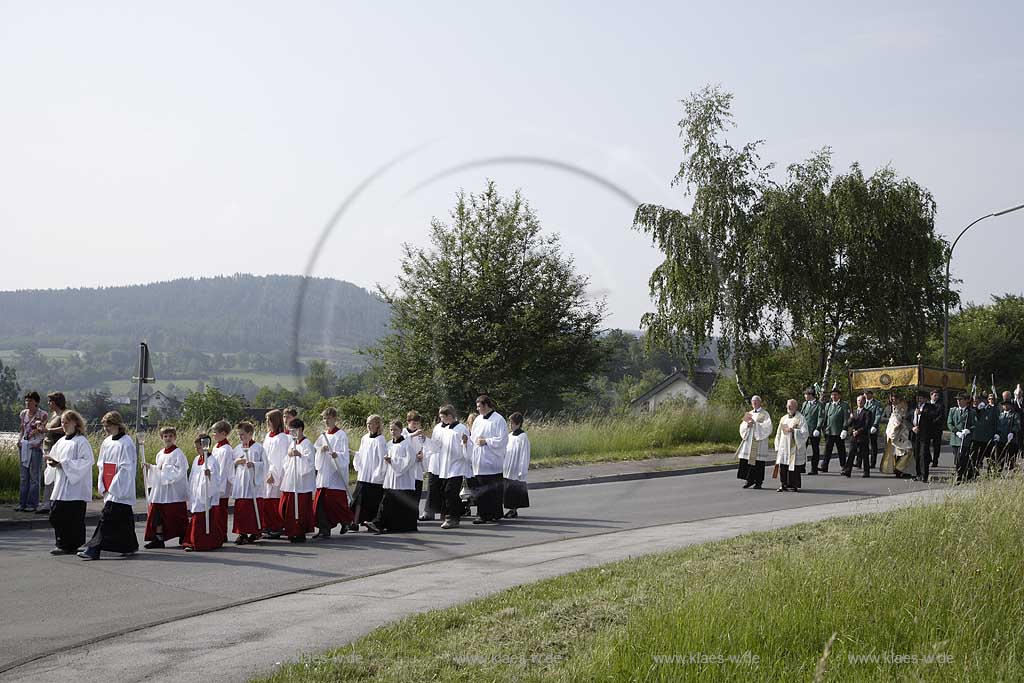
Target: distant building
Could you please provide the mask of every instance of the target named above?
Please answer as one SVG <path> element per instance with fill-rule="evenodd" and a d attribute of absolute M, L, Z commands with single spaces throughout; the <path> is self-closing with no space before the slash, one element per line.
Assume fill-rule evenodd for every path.
<path fill-rule="evenodd" d="M 154 414 L 158 415 L 164 418 L 173 418 L 179 416 L 182 408 L 182 401 L 167 395 L 157 390 L 149 394 L 143 394 L 142 402 L 143 408 L 142 415 L 147 416 Z M 137 398 L 124 397 L 123 404 L 128 405 L 135 406 Z M 113 401 L 120 403 L 122 397 L 112 397 Z"/>
<path fill-rule="evenodd" d="M 692 374 L 682 371 L 675 371 L 667 376 L 656 385 L 633 401 L 630 406 L 634 412 L 650 412 L 656 410 L 658 406 L 670 400 L 682 398 L 694 401 L 697 405 L 702 406 L 707 404 L 709 394 L 718 376 L 718 373 L 696 370 Z"/>

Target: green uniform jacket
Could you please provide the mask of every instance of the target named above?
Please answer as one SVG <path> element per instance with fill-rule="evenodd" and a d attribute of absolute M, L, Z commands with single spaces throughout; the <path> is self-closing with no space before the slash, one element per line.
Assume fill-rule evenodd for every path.
<path fill-rule="evenodd" d="M 950 432 L 950 446 L 956 448 L 962 445 L 962 440 L 956 434 L 965 429 L 974 429 L 974 410 L 970 408 L 962 408 L 958 406 L 950 409 L 947 420 L 947 428 Z"/>
<path fill-rule="evenodd" d="M 1014 434 L 1015 441 L 1018 437 L 1021 426 L 1021 418 L 1019 414 L 1013 411 L 1000 413 L 998 432 L 1003 442 L 1006 442 L 1008 434 Z"/>
<path fill-rule="evenodd" d="M 826 425 L 825 434 L 837 436 L 845 429 L 845 425 L 850 415 L 850 405 L 844 401 L 834 403 L 830 401 L 825 407 L 825 415 Z"/>
<path fill-rule="evenodd" d="M 989 442 L 998 431 L 999 416 L 997 410 L 991 407 L 988 407 L 980 410 L 975 409 L 975 424 L 971 434 L 972 441 L 977 442 Z"/>
<path fill-rule="evenodd" d="M 877 399 L 873 399 L 865 402 L 865 408 L 871 412 L 873 416 L 873 426 L 877 429 L 880 425 L 881 418 L 883 410 L 883 404 Z"/>
<path fill-rule="evenodd" d="M 813 436 L 815 430 L 823 431 L 825 427 L 825 415 L 824 406 L 821 401 L 805 401 L 801 407 L 800 412 L 805 419 L 809 432 L 809 436 Z"/>

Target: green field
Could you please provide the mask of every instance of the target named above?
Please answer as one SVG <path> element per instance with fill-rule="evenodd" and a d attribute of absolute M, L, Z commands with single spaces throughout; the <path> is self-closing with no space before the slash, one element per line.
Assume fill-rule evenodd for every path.
<path fill-rule="evenodd" d="M 147 386 L 147 392 L 155 389 L 159 390 L 161 385 L 173 383 L 179 387 L 193 391 L 199 381 L 208 382 L 214 377 L 220 377 L 246 379 L 251 381 L 259 387 L 264 386 L 273 387 L 278 384 L 286 388 L 293 388 L 295 384 L 294 376 L 289 373 L 269 373 L 249 371 L 229 371 L 213 372 L 202 378 L 173 378 L 169 379 L 157 377 L 157 382 L 153 385 Z M 113 395 L 125 395 L 132 396 L 137 390 L 137 385 L 129 379 L 108 381 L 104 383 L 110 390 Z"/>
<path fill-rule="evenodd" d="M 79 354 L 80 352 L 76 350 L 59 348 L 50 348 L 44 347 L 35 349 L 44 357 L 50 359 L 66 359 Z M 0 350 L 0 360 L 5 361 L 15 358 L 16 350 L 10 349 Z"/>
<path fill-rule="evenodd" d="M 1024 552 L 1024 481 L 1016 479 L 980 483 L 978 495 L 941 504 L 802 525 L 598 567 L 502 592 L 493 597 L 406 618 L 342 648 L 284 666 L 261 683 L 304 683 L 349 680 L 403 683 L 411 680 L 564 683 L 583 681 L 855 682 L 894 681 L 980 682 L 1022 680 L 1024 665 L 1024 579 L 1020 559 Z"/>

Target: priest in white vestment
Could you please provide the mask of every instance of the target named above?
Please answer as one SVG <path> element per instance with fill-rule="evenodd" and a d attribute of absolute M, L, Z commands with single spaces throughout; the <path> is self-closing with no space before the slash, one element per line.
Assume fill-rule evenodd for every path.
<path fill-rule="evenodd" d="M 744 488 L 762 488 L 766 463 L 770 461 L 769 439 L 771 436 L 773 424 L 769 414 L 762 406 L 761 398 L 755 395 L 751 399 L 752 410 L 745 413 L 739 427 L 741 442 L 736 454 L 739 462 L 738 478 L 745 480 Z"/>
<path fill-rule="evenodd" d="M 809 434 L 809 429 L 805 417 L 798 411 L 799 405 L 795 399 L 790 399 L 787 403 L 787 413 L 781 418 L 775 439 L 776 458 L 775 462 L 779 470 L 781 484 L 777 491 L 781 492 L 788 491 L 797 492 L 801 487 L 801 476 L 804 472 L 806 467 L 806 446 Z"/>

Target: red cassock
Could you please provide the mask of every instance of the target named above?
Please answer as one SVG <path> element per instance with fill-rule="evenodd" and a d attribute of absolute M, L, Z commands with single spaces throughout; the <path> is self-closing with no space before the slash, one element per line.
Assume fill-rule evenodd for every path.
<path fill-rule="evenodd" d="M 154 539 L 156 535 L 156 529 L 158 522 L 163 528 L 162 534 L 164 539 L 168 539 L 184 537 L 187 532 L 189 521 L 187 505 L 185 501 L 170 503 L 151 503 L 148 508 L 147 522 L 144 536 L 144 540 L 149 541 Z"/>
<path fill-rule="evenodd" d="M 228 534 L 229 500 L 227 497 L 219 498 L 219 503 L 216 508 L 217 512 L 216 521 L 217 519 L 217 527 L 222 536 L 223 542 L 227 541 Z M 213 510 L 211 510 L 211 532 L 213 527 Z"/>
<path fill-rule="evenodd" d="M 315 493 L 313 508 L 313 520 L 320 520 L 320 510 L 322 509 L 326 512 L 326 516 L 331 528 L 340 523 L 351 523 L 355 517 L 349 506 L 347 493 L 342 490 L 323 488 L 318 488 Z"/>
<path fill-rule="evenodd" d="M 222 547 L 224 540 L 216 521 L 219 517 L 220 506 L 215 506 L 209 510 L 210 532 L 206 534 L 205 513 L 201 512 L 192 513 L 183 546 L 189 546 L 198 551 L 216 549 Z"/>
<path fill-rule="evenodd" d="M 313 530 L 312 503 L 313 494 L 309 492 L 298 494 L 298 519 L 296 520 L 294 502 L 296 493 L 291 492 L 281 492 L 279 511 L 284 523 L 284 533 L 289 537 L 301 536 Z"/>
<path fill-rule="evenodd" d="M 280 530 L 284 528 L 284 523 L 280 514 L 280 498 L 258 498 L 257 501 L 260 507 L 260 520 L 265 530 L 276 531 Z"/>
<path fill-rule="evenodd" d="M 233 532 L 237 534 L 257 534 L 261 531 L 260 526 L 257 522 L 256 508 L 252 499 L 236 499 L 235 502 L 233 520 Z M 263 509 L 260 509 L 261 523 L 262 521 Z"/>

